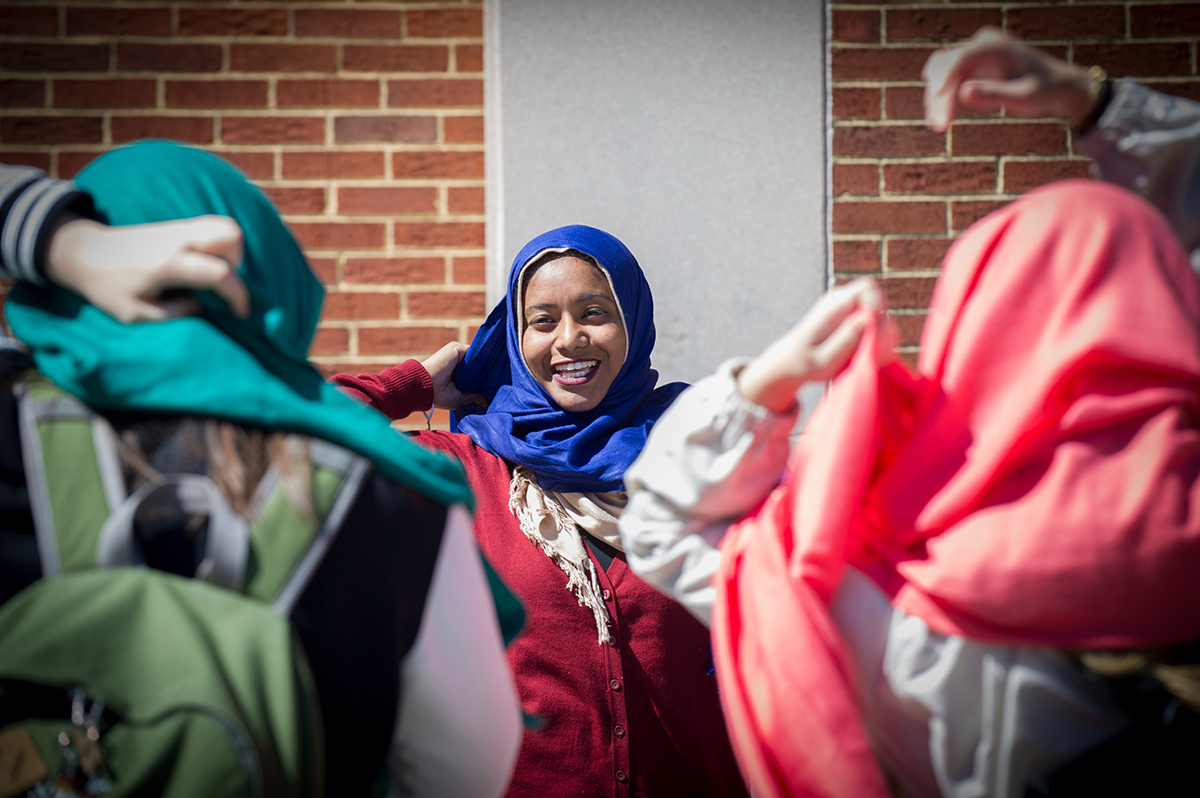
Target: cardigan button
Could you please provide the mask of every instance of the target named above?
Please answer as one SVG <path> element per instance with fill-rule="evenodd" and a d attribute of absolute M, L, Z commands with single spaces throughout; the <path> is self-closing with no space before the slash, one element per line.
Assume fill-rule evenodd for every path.
<path fill-rule="evenodd" d="M 614 727 L 614 734 L 619 738 L 623 738 L 625 735 L 625 730 L 622 725 L 618 725 Z"/>
<path fill-rule="evenodd" d="M 620 681 L 616 679 L 612 679 L 609 684 L 611 689 L 614 691 L 620 691 L 621 687 Z"/>
<path fill-rule="evenodd" d="M 620 783 L 624 784 L 628 781 L 628 777 L 626 773 L 620 770 L 616 772 L 616 780 Z"/>
<path fill-rule="evenodd" d="M 612 596 L 610 589 L 604 589 L 602 592 L 602 598 L 606 601 L 610 600 Z"/>

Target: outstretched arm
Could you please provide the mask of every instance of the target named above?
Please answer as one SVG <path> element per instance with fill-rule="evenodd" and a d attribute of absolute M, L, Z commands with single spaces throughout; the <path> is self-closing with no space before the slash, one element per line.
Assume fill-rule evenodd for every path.
<path fill-rule="evenodd" d="M 621 514 L 620 527 L 628 562 L 638 575 L 677 600 L 703 622 L 709 625 L 715 593 L 712 583 L 720 558 L 719 545 L 730 523 L 754 508 L 778 483 L 790 453 L 789 436 L 800 410 L 795 394 L 805 382 L 829 380 L 846 364 L 862 336 L 866 320 L 860 311 L 881 312 L 884 304 L 878 287 L 872 280 L 859 280 L 827 292 L 797 324 L 747 365 L 733 360 L 683 394 L 654 427 L 642 453 L 624 476 L 630 501 Z M 885 334 L 880 357 L 890 357 L 891 340 Z"/>
<path fill-rule="evenodd" d="M 379 372 L 354 375 L 336 374 L 329 380 L 347 394 L 362 403 L 378 410 L 394 420 L 402 419 L 415 412 L 429 410 L 434 407 L 450 410 L 469 404 L 487 405 L 487 399 L 479 394 L 465 394 L 458 390 L 452 379 L 453 372 L 469 347 L 461 342 L 449 342 L 424 361 L 408 360 Z"/>
<path fill-rule="evenodd" d="M 993 29 L 985 28 L 965 43 L 934 52 L 924 66 L 926 123 L 934 130 L 946 131 L 960 107 L 983 109 L 1004 107 L 1009 114 L 1023 117 L 1060 116 L 1073 126 L 1075 151 L 1093 158 L 1095 176 L 1141 195 L 1164 213 L 1191 256 L 1193 267 L 1200 271 L 1200 103 L 1155 92 L 1131 80 L 1121 80 L 1105 86 L 1098 76 L 1076 65 L 1068 64 Z"/>
<path fill-rule="evenodd" d="M 1092 86 L 1092 78 L 1087 70 L 1064 62 L 991 28 L 983 28 L 965 43 L 937 51 L 930 56 L 923 69 L 926 124 L 935 131 L 945 131 L 955 119 L 959 105 L 976 109 L 1005 108 L 1008 112 L 1021 117 L 1059 116 L 1078 126 L 1095 110 L 1099 96 Z"/>

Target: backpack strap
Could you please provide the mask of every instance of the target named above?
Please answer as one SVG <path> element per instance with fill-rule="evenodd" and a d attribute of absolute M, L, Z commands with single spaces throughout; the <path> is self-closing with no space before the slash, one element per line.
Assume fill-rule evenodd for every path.
<path fill-rule="evenodd" d="M 330 548 L 371 467 L 369 461 L 334 444 L 309 438 L 311 507 L 292 499 L 278 469 L 272 465 L 257 487 L 248 523 L 229 506 L 210 479 L 197 475 L 168 475 L 152 480 L 129 497 L 124 481 L 114 431 L 105 419 L 39 374 L 31 373 L 14 387 L 18 400 L 23 459 L 44 575 L 144 562 L 133 532 L 134 517 L 142 503 L 169 491 L 185 512 L 209 516 L 209 535 L 196 577 L 274 604 L 279 613 L 288 616 Z M 288 441 L 298 458 L 304 445 L 296 435 Z"/>
<path fill-rule="evenodd" d="M 144 502 L 151 501 L 163 493 L 171 493 L 184 514 L 208 517 L 204 555 L 192 578 L 238 592 L 244 589 L 249 551 L 248 522 L 230 507 L 213 481 L 205 476 L 189 474 L 173 474 L 158 477 L 144 484 L 116 508 L 101 528 L 96 553 L 98 567 L 115 567 L 136 565 L 145 563 L 134 532 L 134 523 L 137 512 Z"/>
<path fill-rule="evenodd" d="M 322 562 L 334 541 L 347 514 L 353 505 L 371 469 L 370 461 L 335 445 L 312 438 L 309 443 L 313 470 L 312 489 L 314 509 L 321 519 L 320 524 L 306 549 L 273 597 L 274 608 L 281 616 L 290 617 L 300 597 Z"/>
<path fill-rule="evenodd" d="M 96 547 L 103 522 L 126 496 L 114 434 L 109 424 L 84 404 L 37 373 L 29 373 L 15 384 L 22 452 L 43 575 L 49 577 L 65 572 L 94 568 Z"/>

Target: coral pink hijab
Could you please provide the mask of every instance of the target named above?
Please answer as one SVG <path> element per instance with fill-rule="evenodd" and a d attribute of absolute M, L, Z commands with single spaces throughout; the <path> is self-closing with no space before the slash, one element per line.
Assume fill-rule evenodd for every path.
<path fill-rule="evenodd" d="M 827 609 L 847 563 L 870 575 L 904 612 L 922 617 L 936 631 L 1003 643 L 1095 648 L 1153 644 L 1200 637 L 1200 286 L 1166 222 L 1142 200 L 1109 185 L 1077 180 L 1032 192 L 973 226 L 949 251 L 924 333 L 918 377 L 894 363 L 880 370 L 873 364 L 874 327 L 815 414 L 792 462 L 790 479 L 725 537 L 713 629 L 719 679 L 739 759 L 758 797 L 887 795 L 859 719 L 847 657 Z"/>

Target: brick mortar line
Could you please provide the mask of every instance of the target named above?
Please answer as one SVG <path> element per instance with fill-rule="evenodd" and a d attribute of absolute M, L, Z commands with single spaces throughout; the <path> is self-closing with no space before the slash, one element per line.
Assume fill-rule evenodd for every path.
<path fill-rule="evenodd" d="M 219 5 L 201 0 L 162 0 L 147 2 L 143 0 L 57 0 L 51 4 L 43 0 L 5 0 L 4 6 L 19 7 L 41 7 L 54 6 L 59 8 L 72 7 L 141 9 L 185 8 L 204 9 L 220 8 L 245 9 L 300 9 L 337 10 L 341 9 L 396 10 L 401 13 L 412 10 L 448 10 L 482 8 L 482 3 L 467 3 L 454 1 L 411 3 L 400 0 L 327 0 L 323 2 L 307 2 L 303 0 L 231 0 Z"/>
<path fill-rule="evenodd" d="M 949 156 L 929 156 L 922 160 L 899 157 L 861 158 L 853 161 L 835 157 L 832 163 L 836 166 L 898 166 L 903 165 L 918 166 L 985 164 L 995 164 L 1001 167 L 1009 163 L 1085 163 L 1091 161 L 1087 157 L 1064 154 L 1058 155 L 1024 155 L 1003 153 L 991 156 L 984 156 L 978 160 L 969 160 L 980 156 L 972 156 L 960 158 Z"/>
<path fill-rule="evenodd" d="M 288 221 L 298 224 L 336 223 L 341 224 L 383 224 L 394 222 L 426 223 L 430 222 L 443 223 L 477 223 L 486 221 L 486 216 L 482 214 L 443 214 L 437 211 L 431 211 L 425 214 L 416 214 L 412 213 L 385 215 L 366 215 L 360 216 L 331 213 L 327 215 L 307 214 L 283 214 Z"/>
<path fill-rule="evenodd" d="M 908 78 L 901 78 L 893 80 L 872 78 L 873 79 L 845 79 L 832 81 L 832 88 L 891 88 L 895 87 L 912 88 L 922 87 L 925 82 L 918 79 Z"/>
<path fill-rule="evenodd" d="M 225 144 L 216 141 L 196 146 L 222 153 L 245 154 L 305 154 L 311 152 L 320 155 L 343 152 L 379 152 L 385 155 L 397 154 L 403 152 L 444 152 L 441 150 L 401 149 L 387 150 L 360 145 L 356 149 L 343 148 L 339 146 L 314 143 L 304 144 L 281 144 L 275 143 L 253 144 Z M 0 142 L 0 150 L 14 148 L 24 150 L 33 148 L 37 151 L 48 149 L 93 149 L 103 146 L 96 142 L 30 143 Z M 436 177 L 386 178 L 382 176 L 374 178 L 307 178 L 263 178 L 267 180 L 327 180 L 342 179 L 369 180 L 394 179 L 408 185 L 410 181 L 455 181 L 454 185 L 459 185 L 458 181 L 479 182 L 479 177 Z M 189 118 L 191 117 L 154 116 L 149 118 Z M 380 145 L 395 148 L 398 145 Z"/>
<path fill-rule="evenodd" d="M 258 44 L 272 46 L 314 44 L 336 46 L 340 53 L 345 47 L 364 46 L 387 47 L 411 45 L 456 47 L 460 45 L 484 45 L 484 39 L 471 37 L 435 38 L 323 36 L 310 36 L 235 34 L 203 34 L 191 35 L 174 33 L 160 34 L 124 34 L 66 33 L 46 34 L 0 33 L 0 43 L 20 44 L 55 44 L 89 46 L 104 44 L 185 44 L 208 45 Z"/>
<path fill-rule="evenodd" d="M 976 194 L 970 196 L 952 193 L 942 194 L 915 194 L 904 192 L 884 192 L 878 195 L 874 194 L 839 194 L 834 197 L 835 204 L 848 202 L 861 203 L 867 200 L 873 200 L 890 201 L 900 199 L 910 199 L 928 202 L 943 200 L 968 201 L 991 201 L 1002 200 L 1008 197 L 1021 196 L 1002 192 L 998 190 L 996 194 L 981 196 Z"/>
<path fill-rule="evenodd" d="M 907 78 L 893 80 L 885 79 L 846 79 L 832 82 L 832 89 L 877 89 L 900 88 L 918 88 L 923 87 L 924 81 Z M 1171 74 L 1169 75 L 1158 75 L 1140 76 L 1134 79 L 1139 81 L 1150 80 L 1157 82 L 1170 82 L 1179 83 L 1196 81 L 1197 75 L 1192 74 L 1188 75 Z M 1123 78 L 1118 76 L 1118 80 Z"/>
<path fill-rule="evenodd" d="M 407 248 L 391 251 L 391 254 L 397 254 L 407 256 L 425 256 L 450 255 L 454 257 L 478 257 L 483 254 L 484 248 L 464 248 L 447 247 L 445 248 Z M 306 248 L 304 251 L 307 256 L 328 258 L 340 255 L 347 257 L 362 258 L 366 257 L 375 258 L 389 254 L 389 250 L 381 249 L 326 249 Z M 362 286 L 369 289 L 375 285 L 368 283 L 346 283 L 349 285 Z M 350 293 L 373 293 L 369 290 L 347 292 Z M 455 283 L 454 286 L 475 285 Z"/>
<path fill-rule="evenodd" d="M 443 326 L 437 322 L 428 324 L 411 319 L 397 321 L 374 319 L 352 320 L 340 319 L 319 322 L 321 329 L 375 329 L 391 330 L 414 329 L 421 329 L 436 325 Z"/>
<path fill-rule="evenodd" d="M 388 187 L 402 188 L 477 188 L 481 186 L 447 182 L 453 179 L 429 179 L 425 182 L 414 182 L 422 179 L 390 178 L 388 182 Z M 330 182 L 341 178 L 330 178 L 325 182 L 320 178 L 303 177 L 305 178 L 265 178 L 261 180 L 255 181 L 256 185 L 271 187 L 330 187 Z M 339 187 L 354 188 L 380 188 L 380 182 L 386 178 L 368 179 L 364 178 L 353 178 L 356 182 L 349 185 L 339 183 Z M 468 214 L 468 216 L 477 216 L 481 218 L 486 214 Z"/>
<path fill-rule="evenodd" d="M 183 34 L 175 33 L 159 34 L 130 33 L 98 34 L 94 33 L 32 34 L 10 33 L 0 35 L 0 41 L 30 43 L 91 44 L 114 43 L 162 43 L 166 41 L 183 44 L 235 44 L 294 45 L 311 44 L 334 45 L 340 48 L 358 46 L 397 46 L 412 45 L 429 46 L 444 45 L 448 47 L 466 44 L 481 45 L 485 42 L 482 38 L 470 37 L 420 38 L 396 36 L 342 36 L 332 35 L 298 36 L 291 34 L 250 34 L 244 33 L 214 34 Z"/>
<path fill-rule="evenodd" d="M 1024 40 L 1035 47 L 1068 47 L 1080 45 L 1087 46 L 1113 44 L 1189 43 L 1195 40 L 1195 34 L 1158 34 L 1150 36 L 1128 36 L 1124 35 L 1067 37 L 1050 39 Z M 850 51 L 901 50 L 929 49 L 936 50 L 962 41 L 961 36 L 942 39 L 918 39 L 895 41 L 865 42 L 837 41 L 830 43 L 831 50 Z M 901 78 L 909 81 L 913 78 Z"/>
<path fill-rule="evenodd" d="M 283 3 L 270 6 L 235 4 L 212 5 L 153 3 L 102 2 L 69 2 L 55 4 L 58 27 L 64 37 L 85 36 L 90 34 L 70 34 L 66 32 L 67 13 L 68 9 L 88 9 L 152 11 L 170 11 L 170 36 L 181 36 L 190 39 L 217 36 L 211 33 L 179 34 L 180 10 L 280 10 L 288 12 L 288 33 L 253 34 L 249 33 L 237 34 L 244 37 L 300 40 L 331 38 L 323 35 L 311 36 L 296 34 L 294 12 L 315 10 L 386 11 L 398 15 L 403 23 L 407 11 L 448 11 L 472 7 L 461 5 L 445 5 L 421 8 L 405 5 L 367 5 L 356 3 L 348 3 L 339 7 L 325 7 L 303 3 Z M 481 36 L 458 35 L 454 36 L 421 36 L 407 35 L 402 23 L 397 37 L 363 36 L 342 37 L 356 39 L 403 39 L 421 42 L 468 41 L 483 41 Z M 4 8 L 45 8 L 48 4 L 41 0 L 22 4 L 6 0 Z M 16 33 L 4 36 L 20 36 Z M 128 34 L 142 36 L 147 34 Z"/>
<path fill-rule="evenodd" d="M 1033 124 L 1046 125 L 1050 124 L 1067 127 L 1067 122 L 1061 118 L 1053 117 L 1038 117 L 1034 118 L 1012 117 L 998 117 L 985 118 L 956 118 L 951 128 L 961 126 L 975 126 L 1000 124 L 1009 125 L 1029 125 Z M 834 120 L 833 128 L 862 127 L 880 128 L 885 127 L 914 128 L 926 128 L 925 122 L 920 119 L 861 119 L 850 118 Z"/>
<path fill-rule="evenodd" d="M 319 154 L 335 154 L 339 152 L 380 152 L 386 155 L 405 153 L 432 153 L 481 152 L 480 148 L 463 148 L 472 146 L 430 142 L 426 145 L 377 142 L 375 147 L 369 142 L 338 143 L 312 142 L 264 142 L 256 143 L 234 142 L 226 143 L 215 140 L 200 147 L 219 147 L 226 152 L 263 152 L 278 147 L 285 148 L 279 152 L 288 153 L 315 151 Z M 134 113 L 153 109 L 121 109 L 99 112 L 87 108 L 65 109 L 18 109 L 18 113 L 0 113 L 0 118 L 13 118 L 50 119 L 84 117 L 94 119 L 105 119 L 113 117 L 148 119 L 172 119 L 211 118 L 214 122 L 223 117 L 276 119 L 293 117 L 285 115 L 262 115 L 222 113 L 211 116 L 202 112 L 209 109 L 196 109 L 192 112 L 162 114 Z M 95 147 L 97 142 L 80 142 L 30 143 L 22 146 L 53 147 Z M 432 177 L 415 179 L 480 181 L 480 177 Z M 29 113 L 28 111 L 50 111 L 53 113 Z M 325 117 L 312 116 L 302 118 L 321 119 Z M 0 147 L 7 146 L 11 142 L 3 142 Z"/>
<path fill-rule="evenodd" d="M 334 72 L 226 71 L 198 72 L 167 72 L 149 69 L 109 69 L 101 71 L 58 71 L 34 70 L 20 71 L 11 69 L 1 73 L 6 80 L 74 80 L 151 79 L 172 80 L 198 82 L 213 82 L 232 79 L 245 80 L 268 80 L 273 78 L 279 80 L 408 80 L 412 79 L 451 80 L 475 80 L 484 73 L 410 72 Z M 479 106 L 453 106 L 449 108 L 483 108 Z"/>
<path fill-rule="evenodd" d="M 444 224 L 485 222 L 486 217 L 480 214 L 470 215 L 462 215 L 434 210 L 422 215 L 411 213 L 390 215 L 385 217 L 373 216 L 357 217 L 331 213 L 327 216 L 307 214 L 302 217 L 292 214 L 282 214 L 290 221 L 296 224 L 379 224 L 391 222 L 414 223 L 435 223 Z M 273 188 L 287 188 L 278 186 Z"/>
<path fill-rule="evenodd" d="M 224 153 L 268 153 L 293 154 L 313 151 L 317 154 L 336 154 L 340 152 L 380 152 L 386 155 L 412 153 L 475 152 L 479 150 L 444 150 L 435 148 L 446 146 L 435 143 L 426 148 L 417 147 L 403 148 L 399 145 L 380 145 L 395 149 L 385 150 L 368 146 L 351 150 L 342 148 L 338 143 L 331 144 L 316 142 L 293 143 L 267 142 L 255 144 L 237 143 L 225 143 L 219 140 L 193 145 L 205 149 L 210 149 Z M 101 147 L 101 142 L 72 142 L 40 143 L 0 142 L 0 149 L 12 148 L 27 149 L 58 148 L 85 149 Z M 19 116 L 27 118 L 49 119 L 82 116 L 104 120 L 114 116 L 111 112 L 102 115 L 73 113 L 68 108 L 66 114 L 0 114 L 0 118 Z M 478 177 L 432 177 L 395 178 L 399 180 L 462 181 L 480 181 Z M 196 115 L 131 115 L 127 116 L 118 112 L 114 115 L 126 118 L 172 119 L 185 118 L 196 118 Z M 274 178 L 286 180 L 319 180 L 323 178 Z M 384 179 L 380 178 L 356 178 L 357 179 Z"/>
<path fill-rule="evenodd" d="M 893 165 L 934 165 L 946 163 L 962 164 L 975 163 L 994 163 L 996 158 L 1005 156 L 998 154 L 996 155 L 973 155 L 956 157 L 932 155 L 924 156 L 834 156 L 834 165 L 872 165 L 876 164 Z M 1054 160 L 1054 156 L 1040 156 Z"/>
<path fill-rule="evenodd" d="M 869 232 L 867 233 L 835 233 L 831 235 L 835 242 L 879 242 L 896 240 L 901 241 L 926 240 L 937 241 L 953 241 L 953 236 L 943 233 L 891 233 Z"/>
<path fill-rule="evenodd" d="M 378 188 L 378 178 L 342 178 L 338 177 L 328 178 L 305 177 L 301 178 L 265 178 L 254 181 L 256 185 L 268 187 L 318 187 L 341 188 Z M 429 178 L 429 182 L 421 184 L 408 183 L 397 187 L 412 188 L 484 188 L 484 183 L 478 179 L 474 179 L 478 185 L 463 185 L 459 184 L 449 185 L 442 180 L 452 180 L 449 178 L 445 179 Z"/>
<path fill-rule="evenodd" d="M 958 10 L 999 9 L 1003 10 L 1061 8 L 1065 5 L 1061 0 L 1041 0 L 1041 2 L 1022 2 L 1018 0 L 978 0 L 961 3 L 942 0 L 914 0 L 905 4 L 877 3 L 852 4 L 841 2 L 830 3 L 830 9 L 837 11 L 872 10 Z M 1185 5 L 1191 0 L 1122 0 L 1116 3 L 1109 0 L 1070 0 L 1068 7 L 1097 5 L 1113 7 L 1118 6 L 1129 8 L 1140 6 L 1169 5 Z"/>
<path fill-rule="evenodd" d="M 416 317 L 423 321 L 427 320 L 432 324 L 436 324 L 449 327 L 457 327 L 462 330 L 461 325 L 480 325 L 487 319 L 486 314 L 481 316 L 461 317 Z M 375 358 L 386 357 L 386 354 L 374 355 Z M 358 355 L 361 357 L 371 357 L 367 355 Z"/>
<path fill-rule="evenodd" d="M 371 107 L 343 107 L 323 110 L 316 106 L 287 106 L 280 108 L 228 106 L 184 106 L 176 105 L 157 107 L 140 105 L 127 107 L 49 106 L 13 106 L 2 109 L 2 114 L 11 115 L 15 111 L 90 111 L 96 114 L 105 114 L 140 111 L 201 112 L 207 111 L 233 116 L 256 114 L 269 118 L 298 116 L 312 118 L 395 118 L 399 117 L 422 118 L 439 115 L 436 109 L 406 106 L 387 109 Z M 474 113 L 460 113 L 447 116 L 468 117 L 479 115 Z M 464 146 L 451 141 L 450 145 Z M 263 111 L 274 112 L 264 116 Z"/>
<path fill-rule="evenodd" d="M 874 195 L 855 195 L 851 198 L 835 197 L 835 204 L 839 202 L 871 203 L 922 202 L 944 202 L 949 203 L 953 201 L 971 202 L 976 201 L 992 201 L 1018 198 L 1025 192 L 1003 194 L 998 192 L 993 194 L 965 193 L 935 194 L 919 194 L 907 193 L 889 194 L 883 197 Z M 947 229 L 954 229 L 948 225 Z"/>
<path fill-rule="evenodd" d="M 395 118 L 399 117 L 416 118 L 477 118 L 481 115 L 470 107 L 457 107 L 449 110 L 455 113 L 442 113 L 440 109 L 425 107 L 403 106 L 386 108 L 367 106 L 357 107 L 287 106 L 281 107 L 195 106 L 163 105 L 156 106 L 143 105 L 124 107 L 57 106 L 53 105 L 33 106 L 11 106 L 0 109 L 0 115 L 30 115 L 23 112 L 36 111 L 89 111 L 95 114 L 160 111 L 164 112 L 193 113 L 210 112 L 225 115 L 245 115 L 269 111 L 276 112 L 264 118 L 282 116 L 300 116 L 312 118 Z M 436 141 L 430 143 L 443 143 L 447 146 L 481 146 L 483 142 L 446 142 Z M 165 84 L 160 92 L 156 86 L 156 102 L 161 101 L 165 103 Z M 53 86 L 46 86 L 46 102 L 53 102 Z M 362 142 L 345 142 L 349 144 L 358 144 Z M 201 81 L 207 83 L 215 81 Z"/>
<path fill-rule="evenodd" d="M 374 355 L 355 354 L 333 355 L 309 355 L 308 359 L 312 362 L 319 364 L 342 363 L 349 365 L 371 365 L 384 361 L 394 361 L 394 357 L 389 353 L 382 353 Z M 401 427 L 405 429 L 418 429 L 424 427 L 424 419 L 420 417 L 419 412 L 414 414 L 419 420 L 419 424 L 415 423 Z M 392 426 L 400 428 L 401 421 L 395 421 Z M 404 354 L 425 354 L 416 352 L 405 352 Z M 471 324 L 483 323 L 471 321 Z M 458 340 L 464 340 L 461 336 Z M 444 427 L 435 427 L 436 429 Z"/>
<path fill-rule="evenodd" d="M 223 115 L 236 116 L 252 115 L 256 113 L 261 116 L 263 111 L 275 112 L 263 118 L 296 116 L 333 119 L 348 117 L 368 117 L 391 118 L 400 117 L 425 118 L 438 114 L 438 109 L 428 107 L 408 106 L 390 108 L 376 108 L 372 107 L 328 109 L 324 111 L 314 106 L 307 106 L 276 108 L 257 108 L 215 106 L 211 107 L 196 107 L 197 111 L 206 110 L 219 112 Z M 161 110 L 187 110 L 187 107 L 172 106 Z M 457 114 L 457 116 L 478 116 L 478 114 Z M 463 106 L 459 110 L 471 108 Z"/>

